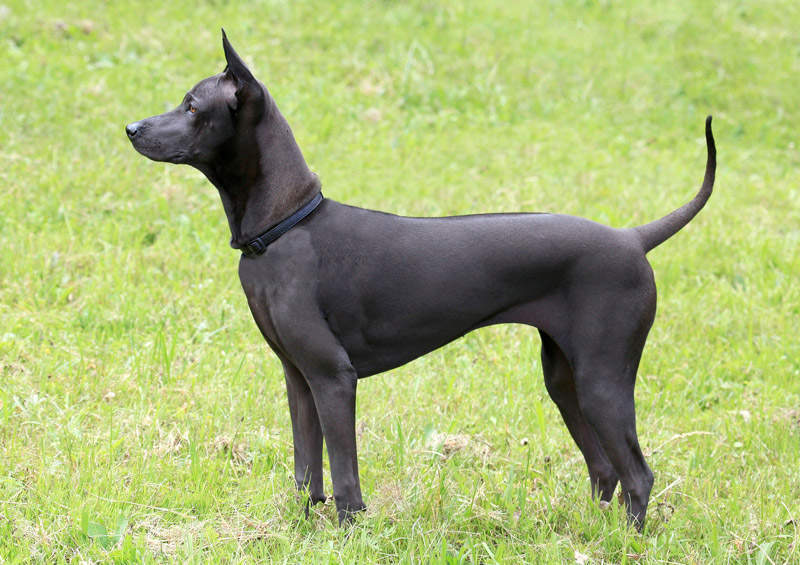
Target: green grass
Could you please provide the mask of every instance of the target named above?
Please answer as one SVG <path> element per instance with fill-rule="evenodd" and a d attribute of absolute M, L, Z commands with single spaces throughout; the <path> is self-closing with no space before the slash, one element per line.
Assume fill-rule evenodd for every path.
<path fill-rule="evenodd" d="M 152 562 L 711 563 L 800 563 L 800 252 L 800 156 L 796 131 L 800 118 L 800 5 L 796 2 L 416 2 L 90 3 L 0 1 L 0 562 Z M 193 83 L 223 68 L 219 28 L 224 25 L 234 45 L 271 90 L 330 198 L 412 216 L 523 210 L 564 212 L 627 227 L 660 217 L 692 197 L 701 180 L 704 165 L 703 118 L 712 113 L 720 158 L 715 192 L 706 208 L 687 229 L 650 254 L 659 287 L 659 310 L 641 366 L 636 394 L 640 439 L 656 478 L 645 534 L 626 529 L 620 508 L 603 511 L 590 501 L 585 467 L 542 384 L 536 332 L 518 325 L 484 329 L 403 368 L 360 382 L 358 411 L 361 476 L 368 511 L 349 532 L 339 530 L 331 503 L 302 520 L 303 501 L 293 493 L 291 435 L 282 374 L 251 320 L 236 274 L 237 254 L 228 247 L 229 230 L 215 189 L 195 170 L 150 162 L 129 147 L 123 124 L 174 107 Z"/>

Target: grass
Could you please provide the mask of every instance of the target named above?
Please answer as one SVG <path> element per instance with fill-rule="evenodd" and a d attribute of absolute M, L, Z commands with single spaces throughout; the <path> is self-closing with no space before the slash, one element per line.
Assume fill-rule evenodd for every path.
<path fill-rule="evenodd" d="M 16 0 L 0 4 L 0 371 L 0 562 L 103 562 L 786 563 L 800 562 L 800 285 L 800 158 L 796 136 L 800 113 L 800 6 L 795 2 L 482 2 L 194 3 L 37 2 L 35 8 Z M 642 361 L 636 394 L 640 439 L 656 477 L 646 532 L 627 530 L 619 507 L 603 512 L 588 497 L 589 485 L 581 458 L 542 386 L 536 332 L 517 326 L 488 327 L 396 371 L 359 382 L 358 428 L 362 484 L 369 510 L 349 532 L 337 529 L 332 503 L 318 508 L 310 520 L 301 519 L 303 502 L 291 489 L 291 437 L 281 369 L 254 327 L 236 276 L 237 254 L 227 247 L 227 225 L 215 190 L 194 169 L 151 163 L 132 151 L 123 124 L 175 106 L 192 84 L 224 67 L 218 28 L 222 26 L 277 100 L 330 198 L 414 216 L 512 210 L 559 211 L 625 227 L 657 218 L 688 200 L 700 182 L 704 165 L 703 118 L 713 113 L 719 154 L 717 185 L 709 205 L 687 229 L 650 254 L 660 291 L 659 312 Z"/>

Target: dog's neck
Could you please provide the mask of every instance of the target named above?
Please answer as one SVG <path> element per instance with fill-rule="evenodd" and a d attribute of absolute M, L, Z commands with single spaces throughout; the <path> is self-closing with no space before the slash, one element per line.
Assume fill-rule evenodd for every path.
<path fill-rule="evenodd" d="M 198 167 L 218 189 L 231 230 L 231 246 L 235 248 L 241 247 L 294 212 L 311 199 L 320 189 L 320 179 L 308 167 L 288 124 L 268 93 L 265 100 L 267 107 L 256 125 L 252 127 L 252 134 L 248 140 L 239 136 L 237 145 L 227 149 L 229 154 L 221 161 L 225 166 L 202 166 Z"/>

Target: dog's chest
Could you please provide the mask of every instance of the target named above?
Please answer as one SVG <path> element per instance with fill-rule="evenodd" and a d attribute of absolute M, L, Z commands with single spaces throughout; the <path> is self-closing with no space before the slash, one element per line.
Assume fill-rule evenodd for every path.
<path fill-rule="evenodd" d="M 282 335 L 286 330 L 286 326 L 298 315 L 298 311 L 314 297 L 314 282 L 316 278 L 310 270 L 313 262 L 308 260 L 314 256 L 305 249 L 297 250 L 297 241 L 288 249 L 282 249 L 283 238 L 267 251 L 264 255 L 253 258 L 242 258 L 239 267 L 240 281 L 253 317 L 259 329 L 272 348 L 284 351 Z M 283 237 L 287 240 L 307 239 L 301 234 L 290 233 Z"/>

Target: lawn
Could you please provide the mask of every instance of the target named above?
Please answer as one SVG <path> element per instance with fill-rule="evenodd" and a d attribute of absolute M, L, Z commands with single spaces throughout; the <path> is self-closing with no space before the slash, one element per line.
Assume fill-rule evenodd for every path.
<path fill-rule="evenodd" d="M 792 0 L 756 2 L 476 2 L 72 2 L 0 1 L 0 562 L 579 563 L 799 563 L 800 551 L 800 158 L 797 131 L 800 115 L 800 4 Z M 175 107 L 192 84 L 223 69 L 221 26 L 255 73 L 269 87 L 330 198 L 359 206 L 418 216 L 523 210 L 565 212 L 620 227 L 650 222 L 689 200 L 700 186 L 705 162 L 703 119 L 712 113 L 719 157 L 715 193 L 690 226 L 650 254 L 659 290 L 659 311 L 641 363 L 636 392 L 639 438 L 656 478 L 645 533 L 630 530 L 618 504 L 605 511 L 590 499 L 586 469 L 543 385 L 537 332 L 525 326 L 485 328 L 413 363 L 359 383 L 358 432 L 362 489 L 369 509 L 347 530 L 338 529 L 332 501 L 302 518 L 304 500 L 293 491 L 291 431 L 281 367 L 254 326 L 236 275 L 239 254 L 228 247 L 230 234 L 216 190 L 195 169 L 151 162 L 134 152 L 124 133 L 124 124 Z"/>

